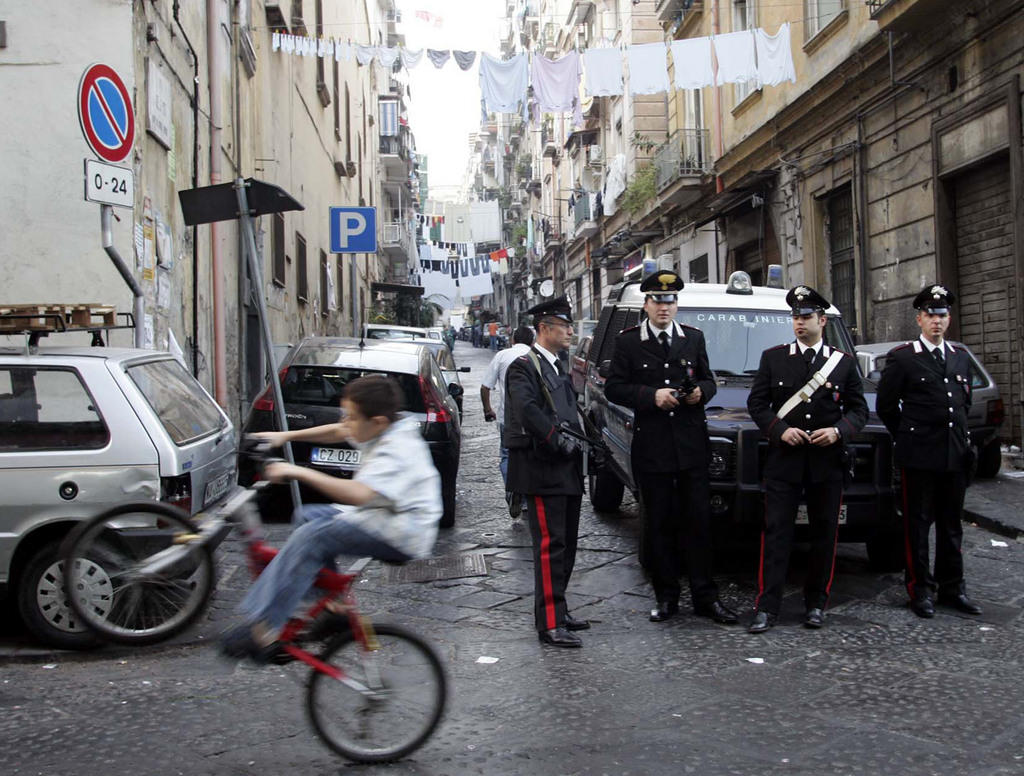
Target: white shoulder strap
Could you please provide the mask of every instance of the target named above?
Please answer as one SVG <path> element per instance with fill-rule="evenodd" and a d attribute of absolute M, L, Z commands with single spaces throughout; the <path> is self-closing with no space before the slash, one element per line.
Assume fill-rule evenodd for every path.
<path fill-rule="evenodd" d="M 796 407 L 802 402 L 809 402 L 815 391 L 827 382 L 828 378 L 842 359 L 844 354 L 840 351 L 834 349 L 826 362 L 818 371 L 813 374 L 809 381 L 780 407 L 776 414 L 778 418 L 783 419 Z"/>

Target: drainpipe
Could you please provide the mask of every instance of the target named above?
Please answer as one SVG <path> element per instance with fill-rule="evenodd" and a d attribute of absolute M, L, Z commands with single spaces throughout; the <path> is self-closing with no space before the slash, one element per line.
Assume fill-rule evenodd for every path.
<path fill-rule="evenodd" d="M 134 347 L 143 349 L 145 342 L 144 317 L 144 295 L 141 287 L 113 244 L 111 219 L 113 214 L 113 207 L 104 203 L 101 207 L 101 220 L 102 246 L 129 287 L 133 295 L 134 337 Z"/>
<path fill-rule="evenodd" d="M 723 134 L 722 121 L 723 123 L 720 87 L 717 83 L 718 71 L 717 54 L 714 73 L 715 77 L 715 84 L 713 88 L 714 129 L 715 137 L 716 161 L 724 156 Z M 714 35 L 720 34 L 719 6 L 717 0 L 712 0 L 712 30 Z M 716 173 L 716 192 L 721 193 L 724 188 L 720 175 Z"/>
<path fill-rule="evenodd" d="M 223 72 L 221 34 L 217 10 L 217 0 L 207 0 L 206 7 L 209 95 L 210 100 L 209 121 L 210 151 L 210 165 L 209 184 L 214 185 L 221 183 L 220 161 L 222 114 L 221 105 L 222 99 L 220 81 Z M 210 244 L 214 338 L 214 397 L 221 407 L 227 408 L 226 388 L 227 387 L 223 276 L 219 246 L 218 224 L 213 222 L 210 226 Z"/>
<path fill-rule="evenodd" d="M 179 0 L 174 0 L 172 14 L 175 22 L 193 59 L 193 90 L 191 95 L 193 147 L 192 152 L 192 171 L 191 182 L 192 188 L 198 188 L 199 144 L 198 134 L 199 130 L 199 62 L 197 54 L 181 24 L 179 16 L 180 4 Z M 198 226 L 192 226 L 192 372 L 195 377 L 199 376 L 198 317 L 198 286 L 199 282 L 198 267 Z"/>

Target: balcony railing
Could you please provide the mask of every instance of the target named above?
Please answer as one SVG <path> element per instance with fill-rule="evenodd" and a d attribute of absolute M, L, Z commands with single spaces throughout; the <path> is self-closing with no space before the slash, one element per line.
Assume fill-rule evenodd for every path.
<path fill-rule="evenodd" d="M 401 136 L 380 136 L 379 153 L 382 155 L 396 155 L 407 162 L 409 158 L 408 150 Z"/>
<path fill-rule="evenodd" d="M 388 222 L 383 225 L 382 244 L 385 248 L 398 249 L 408 257 L 414 256 L 415 239 L 412 231 L 409 225 L 403 222 Z"/>
<path fill-rule="evenodd" d="M 896 0 L 865 0 L 869 10 L 871 19 L 875 19 L 880 12 L 888 5 L 892 4 Z"/>
<path fill-rule="evenodd" d="M 705 129 L 683 129 L 675 132 L 654 152 L 654 163 L 656 171 L 656 187 L 659 193 L 682 176 L 699 176 L 710 172 L 709 157 L 709 131 Z"/>
<path fill-rule="evenodd" d="M 584 193 L 575 200 L 573 208 L 574 218 L 574 227 L 577 232 L 580 228 L 581 224 L 585 222 L 594 220 L 591 210 L 590 200 L 590 196 Z"/>

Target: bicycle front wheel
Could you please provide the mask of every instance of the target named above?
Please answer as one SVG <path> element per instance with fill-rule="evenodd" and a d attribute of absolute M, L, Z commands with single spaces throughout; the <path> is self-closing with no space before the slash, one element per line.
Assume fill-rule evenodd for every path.
<path fill-rule="evenodd" d="M 359 642 L 352 632 L 340 633 L 326 648 L 319 659 L 342 672 L 343 677 L 359 683 L 365 690 L 355 688 L 318 670 L 312 672 L 307 685 L 307 710 L 316 732 L 334 751 L 351 760 L 364 763 L 389 762 L 405 756 L 423 744 L 439 723 L 446 702 L 447 692 L 445 673 L 440 660 L 433 648 L 417 634 L 395 625 L 375 624 L 375 642 L 371 648 Z"/>
<path fill-rule="evenodd" d="M 64 561 L 64 590 L 69 603 L 81 622 L 105 640 L 123 644 L 144 645 L 167 639 L 181 632 L 199 616 L 209 599 L 214 587 L 213 559 L 209 550 L 195 542 L 197 529 L 184 511 L 160 502 L 142 502 L 120 505 L 81 523 L 67 536 L 61 551 Z"/>

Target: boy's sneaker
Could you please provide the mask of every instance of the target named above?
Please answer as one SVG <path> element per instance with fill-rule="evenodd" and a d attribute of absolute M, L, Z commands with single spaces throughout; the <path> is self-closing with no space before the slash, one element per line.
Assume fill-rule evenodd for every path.
<path fill-rule="evenodd" d="M 333 612 L 325 608 L 309 624 L 300 637 L 302 642 L 315 642 L 324 641 L 339 633 L 349 630 L 350 626 L 348 614 Z"/>
<path fill-rule="evenodd" d="M 220 643 L 220 651 L 222 655 L 235 659 L 248 658 L 261 665 L 271 662 L 277 662 L 282 653 L 280 642 L 274 642 L 265 646 L 258 643 L 255 639 L 250 625 L 240 625 L 226 632 L 222 637 Z"/>

